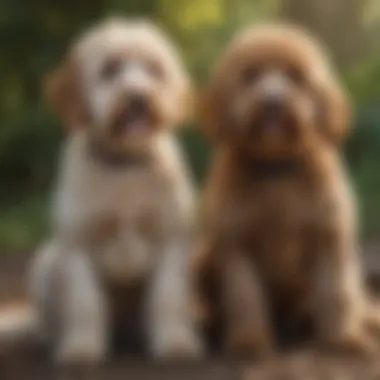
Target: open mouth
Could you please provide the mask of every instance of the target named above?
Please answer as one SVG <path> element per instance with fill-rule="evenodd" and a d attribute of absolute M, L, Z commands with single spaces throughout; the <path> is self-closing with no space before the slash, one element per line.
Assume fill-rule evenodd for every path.
<path fill-rule="evenodd" d="M 284 121 L 279 118 L 275 117 L 267 117 L 260 121 L 258 125 L 262 132 L 275 133 L 282 133 L 284 129 L 284 124 L 283 126 Z"/>
<path fill-rule="evenodd" d="M 152 122 L 151 112 L 149 106 L 146 102 L 131 102 L 119 115 L 116 120 L 115 127 L 115 132 L 120 133 L 128 132 L 135 133 L 143 132 L 148 131 L 150 127 Z"/>
<path fill-rule="evenodd" d="M 278 136 L 291 134 L 295 132 L 295 120 L 289 115 L 282 114 L 284 115 L 270 114 L 272 115 L 260 115 L 252 121 L 251 126 L 252 132 L 257 133 L 261 135 L 278 135 Z"/>

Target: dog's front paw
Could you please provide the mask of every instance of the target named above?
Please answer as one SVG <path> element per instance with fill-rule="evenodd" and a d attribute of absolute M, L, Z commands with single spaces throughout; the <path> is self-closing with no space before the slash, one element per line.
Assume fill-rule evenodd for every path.
<path fill-rule="evenodd" d="M 239 358 L 246 358 L 250 359 L 260 357 L 260 358 L 271 357 L 275 352 L 275 348 L 271 337 L 257 334 L 254 334 L 252 330 L 239 329 L 229 333 L 225 341 L 225 351 L 228 356 Z"/>
<path fill-rule="evenodd" d="M 56 360 L 60 365 L 67 366 L 92 366 L 98 364 L 104 360 L 106 356 L 106 348 L 105 344 L 95 337 L 87 337 L 75 336 L 62 342 L 58 348 L 56 355 Z"/>
<path fill-rule="evenodd" d="M 359 331 L 355 333 L 348 333 L 333 341 L 328 342 L 328 347 L 334 351 L 341 352 L 348 354 L 352 354 L 356 356 L 364 356 L 368 357 L 377 356 L 380 352 L 380 343 L 376 336 L 370 334 L 365 331 Z"/>
<path fill-rule="evenodd" d="M 202 356 L 205 350 L 203 343 L 198 335 L 190 329 L 182 328 L 184 329 L 173 329 L 165 334 L 163 334 L 156 338 L 151 347 L 153 356 L 158 359 L 171 360 L 176 360 L 198 358 Z"/>

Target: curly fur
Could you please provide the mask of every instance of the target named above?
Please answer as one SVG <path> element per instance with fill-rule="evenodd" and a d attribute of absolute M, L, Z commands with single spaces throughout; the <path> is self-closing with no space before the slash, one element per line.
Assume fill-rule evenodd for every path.
<path fill-rule="evenodd" d="M 52 238 L 37 254 L 32 267 L 31 280 L 32 297 L 36 304 L 41 325 L 41 338 L 52 347 L 58 360 L 65 363 L 102 360 L 109 350 L 111 331 L 115 330 L 117 338 L 126 336 L 126 344 L 135 348 L 134 340 L 142 341 L 152 355 L 161 358 L 198 355 L 202 349 L 194 328 L 188 299 L 190 291 L 187 265 L 189 241 L 192 234 L 192 216 L 193 200 L 192 187 L 182 155 L 172 133 L 173 128 L 188 117 L 189 95 L 189 80 L 171 44 L 159 29 L 147 22 L 111 19 L 86 32 L 74 45 L 66 59 L 56 71 L 47 78 L 46 89 L 49 101 L 64 123 L 68 131 L 61 162 L 54 206 Z"/>
<path fill-rule="evenodd" d="M 199 295 L 202 305 L 201 312 L 209 332 L 213 331 L 213 339 L 221 334 L 223 347 L 230 355 L 271 355 L 284 341 L 279 338 L 312 338 L 324 346 L 372 352 L 378 349 L 378 343 L 368 328 L 369 320 L 378 330 L 379 318 L 364 289 L 358 245 L 355 203 L 338 149 L 349 129 L 350 109 L 349 103 L 323 48 L 306 32 L 291 25 L 263 25 L 252 27 L 238 35 L 226 49 L 215 68 L 203 101 L 203 131 L 213 141 L 215 152 L 205 191 L 206 236 L 194 258 L 194 269 L 199 282 Z"/>

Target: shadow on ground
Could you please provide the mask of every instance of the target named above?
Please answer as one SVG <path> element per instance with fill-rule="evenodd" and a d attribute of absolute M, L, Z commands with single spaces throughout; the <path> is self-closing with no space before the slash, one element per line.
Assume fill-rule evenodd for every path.
<path fill-rule="evenodd" d="M 229 360 L 212 360 L 199 362 L 185 363 L 160 364 L 152 362 L 143 362 L 127 357 L 114 359 L 98 368 L 83 372 L 71 372 L 61 369 L 46 361 L 46 356 L 32 347 L 25 347 L 12 351 L 0 353 L 0 380 L 41 380 L 62 379 L 117 380 L 121 379 L 138 380 L 294 380 L 380 380 L 380 355 L 372 358 L 363 358 L 348 356 L 333 357 L 315 353 L 305 349 L 294 353 L 289 353 L 278 358 L 263 362 L 233 362 Z M 0 259 L 0 309 L 7 305 L 22 304 L 27 301 L 25 286 L 29 256 L 21 255 L 2 255 Z M 378 244 L 371 244 L 364 249 L 365 266 L 369 284 L 375 292 L 380 290 L 380 248 Z"/>

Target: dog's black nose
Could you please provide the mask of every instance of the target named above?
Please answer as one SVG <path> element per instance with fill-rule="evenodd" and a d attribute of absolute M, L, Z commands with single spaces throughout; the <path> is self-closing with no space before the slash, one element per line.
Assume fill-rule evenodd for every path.
<path fill-rule="evenodd" d="M 277 113 L 282 112 L 285 106 L 284 98 L 280 95 L 271 94 L 266 96 L 262 99 L 262 106 L 263 110 L 267 113 Z"/>
<path fill-rule="evenodd" d="M 130 102 L 129 106 L 131 111 L 136 114 L 144 114 L 148 112 L 149 110 L 149 106 L 147 98 L 144 95 L 140 94 L 135 94 L 130 98 Z"/>

